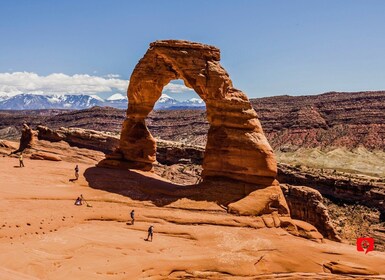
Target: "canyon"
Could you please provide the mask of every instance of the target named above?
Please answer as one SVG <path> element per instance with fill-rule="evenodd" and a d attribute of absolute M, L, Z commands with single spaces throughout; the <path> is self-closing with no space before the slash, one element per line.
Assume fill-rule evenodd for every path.
<path fill-rule="evenodd" d="M 255 279 L 307 279 L 344 279 L 344 275 L 358 279 L 385 273 L 381 267 L 385 257 L 384 209 L 385 183 L 382 178 L 385 171 L 381 163 L 385 158 L 385 128 L 384 117 L 385 91 L 346 93 L 331 92 L 312 96 L 282 96 L 249 100 L 243 92 L 233 87 L 231 79 L 220 63 L 219 48 L 186 41 L 167 40 L 153 42 L 132 73 L 128 90 L 129 103 L 127 111 L 106 107 L 96 107 L 79 111 L 69 110 L 0 111 L 0 171 L 5 183 L 0 193 L 6 205 L 1 210 L 3 223 L 0 229 L 0 245 L 4 251 L 12 251 L 15 257 L 23 255 L 17 262 L 8 262 L 3 257 L 0 275 L 7 277 L 54 278 L 57 272 L 64 280 L 77 264 L 82 278 L 111 278 L 139 277 L 179 279 L 188 277 L 206 279 L 251 277 Z M 206 104 L 206 110 L 182 110 L 152 111 L 166 84 L 175 79 L 182 79 L 187 87 L 193 88 Z M 359 253 L 353 245 L 356 237 L 374 236 L 377 250 L 367 256 Z M 154 225 L 160 242 L 151 247 L 140 243 L 147 226 Z M 77 211 L 67 206 L 80 192 L 87 198 L 85 210 Z M 126 222 L 129 208 L 135 208 L 140 214 L 136 224 Z M 11 166 L 22 151 L 27 167 Z M 69 172 L 75 164 L 82 170 L 80 178 L 71 178 Z M 39 208 L 51 209 L 29 217 L 27 211 L 37 212 Z M 62 244 L 59 255 L 52 253 L 58 242 Z M 129 255 L 142 257 L 133 265 L 128 265 L 134 261 Z M 5 212 L 6 208 L 18 204 L 17 210 Z M 101 264 L 112 261 L 113 269 Z M 203 249 L 214 254 L 200 255 Z M 295 257 L 297 262 L 289 261 L 288 256 Z"/>

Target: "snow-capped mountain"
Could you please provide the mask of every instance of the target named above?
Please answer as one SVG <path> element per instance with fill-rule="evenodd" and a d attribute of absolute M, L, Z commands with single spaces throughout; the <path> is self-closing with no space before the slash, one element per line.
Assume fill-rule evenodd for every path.
<path fill-rule="evenodd" d="M 158 110 L 177 109 L 181 109 L 200 108 L 204 108 L 205 104 L 203 100 L 201 99 L 196 98 L 192 98 L 188 100 L 183 101 L 179 101 L 171 97 L 166 94 L 162 94 L 158 101 L 156 103 L 154 107 L 154 109 Z"/>
<path fill-rule="evenodd" d="M 95 106 L 108 106 L 123 109 L 127 108 L 128 101 L 127 97 L 119 93 L 115 93 L 105 100 L 96 95 L 51 95 L 29 94 L 20 94 L 13 96 L 0 95 L 0 110 L 13 110 L 46 109 L 83 109 Z M 184 101 L 179 101 L 163 93 L 156 103 L 153 109 L 160 110 L 177 109 L 204 108 L 205 104 L 202 99 L 194 98 Z"/>
<path fill-rule="evenodd" d="M 103 106 L 104 100 L 99 97 L 96 97 L 88 95 L 49 95 L 27 94 L 20 94 L 1 101 L 0 102 L 0 109 L 6 110 L 41 109 L 82 109 L 91 107 L 96 106 Z"/>
<path fill-rule="evenodd" d="M 112 95 L 105 100 L 108 101 L 113 102 L 118 101 L 122 101 L 127 100 L 127 97 L 119 93 L 116 93 Z"/>
<path fill-rule="evenodd" d="M 172 107 L 178 104 L 180 102 L 175 99 L 171 97 L 166 94 L 162 94 L 161 96 L 156 103 L 154 107 L 154 109 L 166 109 L 170 107 Z"/>
<path fill-rule="evenodd" d="M 200 104 L 198 105 L 203 104 L 203 105 L 205 104 L 203 100 L 199 98 L 192 98 L 186 101 L 191 104 Z"/>
<path fill-rule="evenodd" d="M 2 101 L 10 98 L 14 96 L 15 94 L 0 93 L 0 101 Z"/>

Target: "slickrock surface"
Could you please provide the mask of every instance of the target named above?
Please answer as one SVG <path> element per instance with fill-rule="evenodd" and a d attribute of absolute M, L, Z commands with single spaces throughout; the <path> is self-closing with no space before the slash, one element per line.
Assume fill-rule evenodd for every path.
<path fill-rule="evenodd" d="M 173 196 L 190 198 L 194 198 L 203 196 L 204 199 L 211 199 L 223 208 L 227 208 L 228 212 L 244 215 L 264 215 L 258 219 L 262 226 L 286 228 L 291 233 L 313 239 L 322 240 L 323 236 L 318 233 L 317 230 L 310 227 L 304 231 L 298 231 L 294 221 L 290 221 L 289 212 L 285 199 L 280 188 L 277 186 L 277 181 L 271 187 L 258 186 L 251 184 L 228 181 L 219 178 L 214 182 L 194 182 L 192 186 L 180 189 L 168 190 L 164 192 L 158 191 L 165 196 L 169 195 L 172 191 Z M 109 151 L 114 150 L 113 144 L 117 142 L 117 136 L 109 136 L 106 140 L 105 133 L 80 129 L 65 129 L 53 130 L 46 127 L 38 126 L 39 133 L 38 137 L 45 144 L 47 140 L 55 143 L 57 142 L 62 143 L 70 139 L 68 144 L 77 146 L 84 147 L 83 139 L 87 139 L 87 145 L 101 151 L 106 151 L 102 148 L 105 141 L 109 142 L 105 147 L 113 147 Z M 183 160 L 202 163 L 203 153 L 203 147 L 187 146 L 183 144 L 167 141 L 159 141 L 162 148 L 157 152 L 166 164 L 172 164 L 177 156 L 179 158 L 178 163 L 181 163 L 180 156 L 191 157 Z M 43 159 L 60 161 L 61 158 L 53 154 L 48 154 L 45 152 L 38 151 L 31 154 L 31 159 Z M 156 173 L 166 175 L 162 169 L 157 168 Z M 142 192 L 155 191 L 151 189 L 141 189 Z M 40 142 L 32 148 L 39 149 Z M 106 157 L 113 157 L 114 153 L 111 154 Z M 99 161 L 98 166 L 103 167 Z M 275 222 L 272 225 L 270 220 Z M 254 199 L 255 195 L 259 198 Z M 201 183 L 196 186 L 195 183 Z"/>
<path fill-rule="evenodd" d="M 155 169 L 155 173 L 160 175 L 164 178 L 170 179 L 175 182 L 179 182 L 183 185 L 192 185 L 200 182 L 200 176 L 202 169 L 200 165 L 203 161 L 204 150 L 203 147 L 182 144 L 177 142 L 158 140 L 157 155 L 157 159 L 161 164 L 157 165 Z M 330 223 L 326 208 L 322 203 L 322 197 L 317 191 L 304 187 L 298 187 L 287 185 L 281 185 L 290 210 L 294 218 L 306 221 L 315 226 L 328 239 L 340 241 Z M 111 138 L 105 139 L 106 134 L 100 132 L 90 131 L 82 129 L 65 129 L 53 130 L 46 127 L 38 126 L 39 138 L 53 142 L 69 140 L 69 144 L 71 145 L 80 143 L 80 147 L 84 146 L 82 139 L 87 139 L 87 147 L 93 147 L 95 150 L 104 151 L 103 147 L 104 141 L 111 142 L 105 146 L 113 148 L 108 151 L 112 152 L 114 148 L 110 143 L 115 143 L 115 149 L 118 146 L 118 136 L 110 136 Z M 167 165 L 174 165 L 177 164 L 188 164 L 184 166 L 182 165 L 173 170 L 174 167 L 167 167 Z M 42 154 L 41 152 L 32 154 L 30 158 L 36 158 L 36 154 Z M 254 207 L 254 203 L 249 204 L 247 207 Z M 271 196 L 267 188 L 264 192 Z M 234 204 L 229 205 L 231 211 Z M 262 199 L 257 196 L 256 201 Z M 249 211 L 255 212 L 256 208 Z M 258 211 L 263 212 L 263 208 Z M 245 215 L 248 213 L 243 210 Z M 197 189 L 198 185 L 193 188 Z M 91 133 L 92 137 L 88 137 Z M 190 166 L 194 166 L 191 170 Z"/>
<path fill-rule="evenodd" d="M 355 246 L 325 240 L 321 243 L 294 236 L 281 228 L 261 226 L 260 217 L 236 216 L 229 214 L 214 201 L 200 198 L 182 198 L 174 196 L 175 191 L 184 192 L 184 188 L 147 172 L 98 168 L 94 165 L 103 157 L 103 153 L 69 146 L 63 142 L 51 143 L 39 140 L 34 149 L 43 149 L 60 156 L 63 160 L 59 162 L 30 160 L 26 151 L 25 168 L 16 168 L 17 157 L 0 157 L 0 176 L 3 183 L 0 189 L 0 276 L 4 279 L 137 279 L 145 278 L 156 279 L 181 279 L 185 278 L 202 279 L 371 279 L 365 274 L 385 274 L 385 253 L 374 251 L 367 254 L 357 252 Z M 75 164 L 79 164 L 81 176 L 78 181 L 70 182 Z M 74 201 L 82 193 L 90 206 L 74 206 Z M 153 242 L 145 242 L 149 225 L 155 225 Z M 134 226 L 130 224 L 129 212 L 133 209 L 137 212 Z M 0 153 L 9 155 L 10 148 L 0 148 Z M 298 227 L 308 227 L 297 221 Z M 275 224 L 273 219 L 264 222 Z"/>

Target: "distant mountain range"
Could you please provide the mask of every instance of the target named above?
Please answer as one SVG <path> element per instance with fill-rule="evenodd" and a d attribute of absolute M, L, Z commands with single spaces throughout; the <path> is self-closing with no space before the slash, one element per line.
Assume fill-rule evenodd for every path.
<path fill-rule="evenodd" d="M 127 97 L 117 92 L 106 99 L 103 99 L 96 95 L 49 95 L 27 94 L 21 94 L 13 96 L 0 95 L 0 110 L 25 110 L 48 109 L 84 109 L 96 106 L 108 106 L 121 109 L 126 109 L 128 101 Z M 205 104 L 202 99 L 194 98 L 183 101 L 179 101 L 163 93 L 162 95 L 155 105 L 155 110 L 167 110 L 187 108 L 190 109 L 195 109 L 204 108 Z"/>

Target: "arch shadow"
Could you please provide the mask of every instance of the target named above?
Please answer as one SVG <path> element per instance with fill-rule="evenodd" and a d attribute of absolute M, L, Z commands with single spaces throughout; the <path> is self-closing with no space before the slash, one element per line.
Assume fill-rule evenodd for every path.
<path fill-rule="evenodd" d="M 185 198 L 195 201 L 202 201 L 213 202 L 225 209 L 228 204 L 239 200 L 245 197 L 246 185 L 239 182 L 218 178 L 214 181 L 205 181 L 201 183 L 192 185 L 180 185 L 157 178 L 157 175 L 134 170 L 126 170 L 97 167 L 90 167 L 84 172 L 84 176 L 90 187 L 94 189 L 102 190 L 122 195 L 133 200 L 142 201 L 150 201 L 155 205 L 159 207 L 167 206 L 180 199 Z"/>

